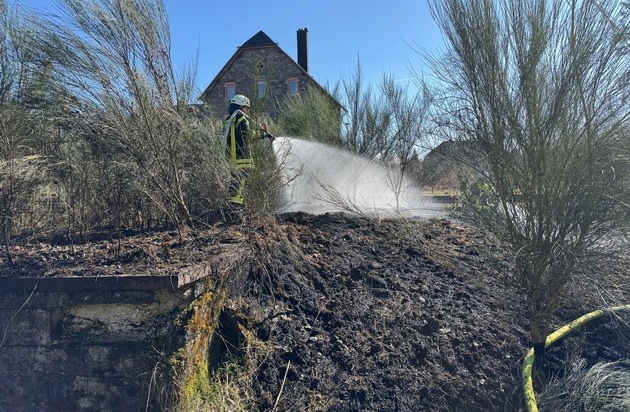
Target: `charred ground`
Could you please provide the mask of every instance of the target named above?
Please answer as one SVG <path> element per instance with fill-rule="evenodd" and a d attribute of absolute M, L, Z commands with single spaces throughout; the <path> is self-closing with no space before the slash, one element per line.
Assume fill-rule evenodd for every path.
<path fill-rule="evenodd" d="M 524 298 L 512 284 L 509 257 L 500 243 L 472 228 L 452 220 L 412 221 L 379 221 L 336 214 L 314 215 L 295 213 L 278 216 L 273 223 L 244 225 L 219 223 L 195 234 L 160 232 L 120 235 L 80 244 L 34 242 L 12 249 L 14 264 L 2 263 L 0 276 L 48 276 L 115 275 L 139 273 L 170 274 L 186 266 L 203 262 L 225 254 L 244 261 L 242 275 L 228 281 L 233 303 L 226 306 L 223 320 L 242 327 L 267 346 L 269 353 L 258 363 L 252 382 L 253 403 L 258 410 L 299 411 L 476 411 L 521 410 L 520 367 L 529 344 Z M 628 298 L 627 266 L 602 260 L 597 285 L 585 283 L 567 297 L 556 319 L 557 326 L 602 305 L 603 290 L 609 298 L 621 301 Z M 629 349 L 608 336 L 605 344 L 599 342 L 596 328 L 607 328 L 605 322 L 580 338 L 589 362 L 630 356 Z M 548 373 L 561 373 L 563 343 L 549 353 Z"/>

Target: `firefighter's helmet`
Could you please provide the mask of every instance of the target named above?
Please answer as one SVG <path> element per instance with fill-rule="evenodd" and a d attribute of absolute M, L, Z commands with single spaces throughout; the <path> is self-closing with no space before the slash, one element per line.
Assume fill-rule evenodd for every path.
<path fill-rule="evenodd" d="M 245 106 L 250 107 L 250 101 L 246 96 L 242 95 L 235 95 L 230 101 L 230 103 L 234 104 L 241 107 Z"/>

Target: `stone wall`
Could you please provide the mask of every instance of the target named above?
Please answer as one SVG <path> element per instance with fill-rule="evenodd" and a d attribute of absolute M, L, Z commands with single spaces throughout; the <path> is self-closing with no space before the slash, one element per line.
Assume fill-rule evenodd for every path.
<path fill-rule="evenodd" d="M 236 83 L 236 93 L 248 96 L 252 104 L 252 113 L 267 113 L 272 120 L 276 120 L 279 114 L 278 107 L 288 95 L 287 80 L 291 78 L 298 79 L 298 92 L 303 95 L 308 87 L 315 86 L 312 78 L 305 74 L 294 61 L 277 47 L 261 47 L 259 48 L 244 49 L 227 71 L 218 78 L 216 86 L 211 90 L 209 94 L 204 96 L 206 102 L 218 116 L 226 116 L 228 104 L 224 87 L 226 83 Z M 258 77 L 264 77 L 267 82 L 267 95 L 263 98 L 257 98 L 257 81 Z"/>
<path fill-rule="evenodd" d="M 61 278 L 44 278 L 0 279 L 0 411 L 142 411 L 159 409 L 159 403 L 149 392 L 156 364 L 175 347 L 181 346 L 183 338 L 176 321 L 189 304 L 204 291 L 209 269 L 201 266 L 176 276 L 141 276 Z"/>

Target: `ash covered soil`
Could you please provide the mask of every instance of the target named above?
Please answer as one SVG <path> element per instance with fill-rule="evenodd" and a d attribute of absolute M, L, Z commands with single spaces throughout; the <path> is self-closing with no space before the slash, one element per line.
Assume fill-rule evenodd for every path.
<path fill-rule="evenodd" d="M 460 410 L 498 410 L 507 402 L 518 402 L 515 381 L 527 342 L 521 298 L 506 287 L 508 267 L 499 248 L 472 230 L 446 221 L 433 221 L 423 225 L 421 231 L 413 224 L 378 222 L 340 216 L 315 216 L 292 214 L 283 217 L 280 223 L 288 242 L 301 251 L 298 256 L 270 254 L 271 260 L 264 265 L 270 273 L 260 273 L 258 281 L 268 293 L 271 288 L 277 302 L 271 317 L 257 328 L 259 337 L 270 340 L 278 349 L 273 360 L 261 365 L 256 385 L 264 411 L 272 407 L 288 365 L 287 377 L 278 410 L 308 410 L 313 404 L 324 410 L 373 411 Z M 273 288 L 264 286 L 267 275 Z"/>
<path fill-rule="evenodd" d="M 277 216 L 273 223 L 246 225 L 220 223 L 194 234 L 169 232 L 135 234 L 78 245 L 34 243 L 12 249 L 15 264 L 0 264 L 0 277 L 33 275 L 60 276 L 143 274 L 173 274 L 185 266 L 208 262 L 220 256 L 243 260 L 241 275 L 228 280 L 232 299 L 224 313 L 264 343 L 269 352 L 260 360 L 252 379 L 252 393 L 256 410 L 299 411 L 512 411 L 523 410 L 520 376 L 522 360 L 529 347 L 524 297 L 512 286 L 510 258 L 499 243 L 475 229 L 452 220 L 409 221 L 373 220 L 337 214 L 315 215 L 292 213 Z M 597 285 L 587 282 L 565 297 L 553 326 L 558 327 L 583 314 L 602 306 L 602 298 L 628 302 L 628 264 L 601 261 Z M 578 337 L 590 362 L 630 357 L 629 348 L 615 342 L 604 321 Z M 563 362 L 562 343 L 550 351 L 549 373 L 558 373 Z"/>

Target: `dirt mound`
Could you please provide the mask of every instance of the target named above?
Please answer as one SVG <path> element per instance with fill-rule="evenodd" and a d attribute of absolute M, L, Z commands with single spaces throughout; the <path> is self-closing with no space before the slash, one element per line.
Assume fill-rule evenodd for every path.
<path fill-rule="evenodd" d="M 289 247 L 283 250 L 278 241 L 261 245 L 266 251 L 265 270 L 253 274 L 250 291 L 254 302 L 267 302 L 263 307 L 251 309 L 264 311 L 263 321 L 254 328 L 258 337 L 270 343 L 276 350 L 260 367 L 255 384 L 261 410 L 270 410 L 278 401 L 277 410 L 289 411 L 320 410 L 342 411 L 499 410 L 512 403 L 518 404 L 516 382 L 527 341 L 526 333 L 518 326 L 525 324 L 522 299 L 509 287 L 508 266 L 499 247 L 470 229 L 444 220 L 427 223 L 379 222 L 336 215 L 315 216 L 298 213 L 281 216 L 278 222 Z"/>
<path fill-rule="evenodd" d="M 529 348 L 524 298 L 511 284 L 509 260 L 500 244 L 470 227 L 447 220 L 415 221 L 378 221 L 336 214 L 315 215 L 292 213 L 278 216 L 273 224 L 241 225 L 220 223 L 201 232 L 179 234 L 174 232 L 130 233 L 80 244 L 52 244 L 38 243 L 12 248 L 14 264 L 0 263 L 0 277 L 110 275 L 141 273 L 172 274 L 185 267 L 228 256 L 250 259 L 239 278 L 233 279 L 229 289 L 238 305 L 226 308 L 221 318 L 225 342 L 241 342 L 234 332 L 242 328 L 265 343 L 268 352 L 258 365 L 252 379 L 255 407 L 261 411 L 486 411 L 522 409 L 520 377 L 522 358 Z M 561 305 L 556 327 L 597 307 L 603 296 L 610 301 L 612 295 L 601 290 L 614 291 L 617 299 L 629 296 L 628 264 L 611 267 L 601 260 L 597 286 L 585 281 Z M 585 343 L 583 335 L 579 339 L 590 362 L 630 357 L 628 345 L 615 345 L 613 341 Z M 557 375 L 564 360 L 565 342 L 551 352 L 548 373 Z M 606 341 L 613 332 L 592 333 Z"/>

